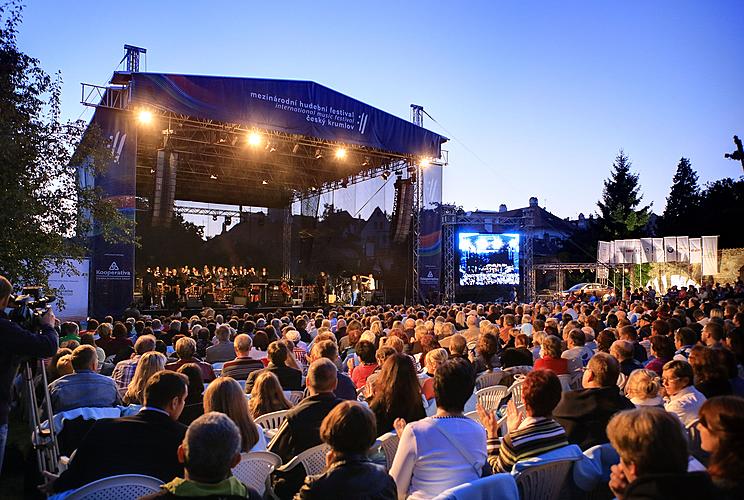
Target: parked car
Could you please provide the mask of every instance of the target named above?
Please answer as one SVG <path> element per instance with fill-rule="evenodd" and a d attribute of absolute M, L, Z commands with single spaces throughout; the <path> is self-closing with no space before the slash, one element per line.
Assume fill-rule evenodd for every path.
<path fill-rule="evenodd" d="M 593 295 L 597 297 L 604 297 L 611 294 L 614 290 L 610 287 L 599 283 L 578 283 L 562 293 L 566 297 L 572 296 Z"/>

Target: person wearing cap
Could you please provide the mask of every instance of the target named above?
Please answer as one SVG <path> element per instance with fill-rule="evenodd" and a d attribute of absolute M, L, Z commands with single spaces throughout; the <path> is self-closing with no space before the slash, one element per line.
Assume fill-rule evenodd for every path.
<path fill-rule="evenodd" d="M 644 339 L 651 336 L 651 325 L 654 320 L 650 313 L 645 313 L 640 316 L 638 320 L 638 326 L 639 334 L 640 338 Z"/>

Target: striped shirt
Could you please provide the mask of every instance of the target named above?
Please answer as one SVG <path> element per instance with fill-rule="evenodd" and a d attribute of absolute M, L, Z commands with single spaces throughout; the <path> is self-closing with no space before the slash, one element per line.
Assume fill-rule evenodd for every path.
<path fill-rule="evenodd" d="M 510 432 L 503 439 L 503 443 L 499 438 L 487 439 L 488 461 L 493 469 L 494 473 L 511 472 L 514 464 L 522 460 L 534 457 L 569 444 L 565 431 L 562 426 L 552 419 L 544 418 L 528 418 L 515 430 Z"/>

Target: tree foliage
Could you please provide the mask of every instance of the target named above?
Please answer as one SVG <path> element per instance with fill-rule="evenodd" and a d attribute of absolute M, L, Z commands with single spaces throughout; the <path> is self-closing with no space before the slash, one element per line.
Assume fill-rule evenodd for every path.
<path fill-rule="evenodd" d="M 597 203 L 600 211 L 602 237 L 608 239 L 620 239 L 640 236 L 649 221 L 651 204 L 638 208 L 642 200 L 638 178 L 638 174 L 631 172 L 631 162 L 621 149 L 613 164 L 613 169 L 609 178 L 604 181 L 602 200 Z"/>
<path fill-rule="evenodd" d="M 688 234 L 699 225 L 697 219 L 701 200 L 697 174 L 694 170 L 689 159 L 682 157 L 679 162 L 673 180 L 670 193 L 666 200 L 666 206 L 662 217 L 658 225 L 658 234 L 664 235 Z"/>
<path fill-rule="evenodd" d="M 728 177 L 707 184 L 701 194 L 701 199 L 696 219 L 703 222 L 696 228 L 698 233 L 704 235 L 720 236 L 719 246 L 723 248 L 739 248 L 744 247 L 744 232 L 742 232 L 742 221 L 744 221 L 744 177 L 740 177 L 737 181 Z"/>
<path fill-rule="evenodd" d="M 53 78 L 42 69 L 39 61 L 20 51 L 17 45 L 17 35 L 21 20 L 22 7 L 15 2 L 0 6 L 0 171 L 2 175 L 0 195 L 3 205 L 0 216 L 0 273 L 15 283 L 36 283 L 45 285 L 51 271 L 71 272 L 65 258 L 82 258 L 87 254 L 86 236 L 95 224 L 109 241 L 132 240 L 134 227 L 98 189 L 81 187 L 76 175 L 81 171 L 94 178 L 101 175 L 111 159 L 110 149 L 98 130 L 86 127 L 82 121 L 62 123 L 60 101 L 62 82 L 59 73 Z"/>

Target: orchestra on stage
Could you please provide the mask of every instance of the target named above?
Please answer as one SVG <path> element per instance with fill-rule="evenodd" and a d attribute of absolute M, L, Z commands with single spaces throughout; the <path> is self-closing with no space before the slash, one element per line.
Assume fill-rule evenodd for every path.
<path fill-rule="evenodd" d="M 141 292 L 141 306 L 145 309 L 156 309 L 175 310 L 181 308 L 194 308 L 220 304 L 238 306 L 259 306 L 326 305 L 330 304 L 355 306 L 375 303 L 379 286 L 373 274 L 330 277 L 326 272 L 320 272 L 315 279 L 294 281 L 283 278 L 271 278 L 264 267 L 257 272 L 255 268 L 242 266 L 222 267 L 206 265 L 202 268 L 185 266 L 178 268 L 161 267 L 147 268 L 144 274 L 137 279 L 136 288 Z"/>

